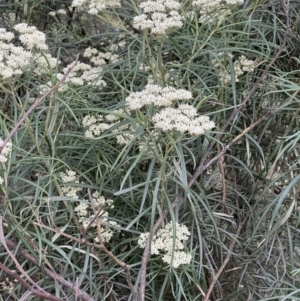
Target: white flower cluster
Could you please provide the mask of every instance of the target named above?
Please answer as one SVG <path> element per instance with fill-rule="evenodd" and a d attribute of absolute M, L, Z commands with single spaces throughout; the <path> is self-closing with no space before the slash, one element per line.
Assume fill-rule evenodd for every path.
<path fill-rule="evenodd" d="M 106 61 L 117 62 L 119 59 L 118 55 L 113 54 L 110 52 L 103 53 L 99 51 L 95 48 L 88 47 L 84 52 L 83 56 L 89 58 L 92 63 L 94 63 L 95 66 L 101 66 L 106 64 Z"/>
<path fill-rule="evenodd" d="M 21 23 L 14 26 L 14 28 L 19 34 L 19 39 L 23 45 L 23 47 L 15 45 L 9 42 L 14 38 L 14 34 L 11 32 L 7 32 L 5 28 L 0 28 L 0 76 L 5 79 L 10 78 L 15 75 L 20 75 L 24 72 L 21 70 L 29 65 L 33 59 L 37 58 L 36 52 L 42 50 L 47 50 L 48 48 L 45 42 L 46 38 L 45 34 L 37 30 L 36 26 L 29 26 L 25 23 Z M 49 59 L 50 63 L 56 65 L 56 59 L 52 59 L 51 55 L 47 55 Z M 38 67 L 37 74 L 42 73 L 42 67 Z M 43 61 L 40 57 L 39 62 Z M 55 60 L 55 63 L 52 61 Z"/>
<path fill-rule="evenodd" d="M 68 90 L 70 84 L 77 86 L 83 86 L 85 85 L 94 87 L 101 88 L 106 86 L 106 82 L 102 78 L 101 74 L 103 70 L 101 67 L 92 67 L 91 65 L 79 62 L 78 62 L 69 74 L 65 81 L 60 86 L 58 89 L 59 92 L 64 92 Z M 40 94 L 42 94 L 49 90 L 52 85 L 50 81 L 48 83 L 39 87 L 40 91 Z M 67 67 L 63 69 L 63 73 L 57 73 L 57 79 L 60 80 L 66 73 L 70 67 L 75 62 L 71 62 Z"/>
<path fill-rule="evenodd" d="M 12 148 L 12 143 L 9 141 L 2 150 L 0 154 L 0 162 L 4 163 L 5 162 L 8 160 L 7 158 Z M 0 147 L 3 144 L 4 140 L 3 141 L 1 137 L 0 139 Z"/>
<path fill-rule="evenodd" d="M 78 192 L 82 190 L 82 188 L 81 187 L 67 186 L 63 186 L 65 187 L 61 187 L 61 189 L 65 197 L 71 198 L 74 199 L 78 199 L 77 191 Z M 61 179 L 64 184 L 69 183 L 71 183 L 78 184 L 79 182 L 76 175 L 76 172 L 72 171 L 66 171 L 66 173 L 62 172 L 60 174 Z"/>
<path fill-rule="evenodd" d="M 36 27 L 34 26 L 29 26 L 25 23 L 21 23 L 14 26 L 14 30 L 15 28 L 20 34 L 19 38 L 23 45 L 27 48 L 31 50 L 35 48 L 41 50 L 46 50 L 49 48 L 48 47 L 45 42 L 46 40 L 46 35 L 42 32 L 38 31 Z"/>
<path fill-rule="evenodd" d="M 7 32 L 5 28 L 0 28 L 0 40 L 6 41 L 9 42 L 14 38 L 14 34 L 11 32 Z"/>
<path fill-rule="evenodd" d="M 95 218 L 95 214 L 99 209 L 105 205 L 107 205 L 111 208 L 113 208 L 113 200 L 109 199 L 106 199 L 102 196 L 100 196 L 99 192 L 93 192 L 92 197 L 91 204 L 88 200 L 83 200 L 79 205 L 75 207 L 74 211 L 76 212 L 79 217 L 79 221 L 83 226 L 85 230 L 90 223 Z M 113 221 L 108 221 L 108 211 L 103 211 L 95 220 L 89 227 L 97 227 L 97 219 L 101 219 L 102 224 L 101 227 L 101 237 L 104 242 L 108 242 L 114 234 L 113 228 L 118 227 L 117 223 Z M 80 187 L 69 186 L 60 187 L 65 197 L 79 200 L 77 193 L 83 189 Z M 60 175 L 61 179 L 64 184 L 71 183 L 75 184 L 80 182 L 79 181 L 76 175 L 76 172 L 70 170 L 65 172 L 67 173 L 61 172 Z M 94 241 L 99 242 L 98 236 Z"/>
<path fill-rule="evenodd" d="M 194 6 L 199 6 L 201 9 L 201 15 L 199 19 L 200 24 L 201 23 L 208 23 L 213 22 L 220 19 L 220 14 L 222 11 L 223 19 L 227 15 L 231 14 L 230 6 L 243 4 L 244 0 L 227 0 L 225 5 L 223 0 L 194 0 L 192 4 Z"/>
<path fill-rule="evenodd" d="M 203 9 L 211 9 L 213 6 L 214 8 L 217 7 L 219 4 L 220 6 L 221 0 L 194 0 L 192 4 L 194 6 L 200 6 L 202 10 Z"/>
<path fill-rule="evenodd" d="M 197 112 L 194 107 L 186 104 L 182 104 L 177 108 L 166 108 L 162 110 L 151 118 L 154 123 L 154 127 L 159 128 L 163 131 L 171 131 L 175 130 L 183 134 L 183 133 L 187 132 L 191 135 L 201 135 L 215 127 L 215 123 L 210 120 L 208 116 L 197 116 Z"/>
<path fill-rule="evenodd" d="M 143 91 L 131 93 L 126 99 L 125 105 L 129 112 L 140 109 L 144 106 L 155 105 L 156 113 L 151 120 L 155 128 L 159 128 L 163 131 L 176 131 L 183 134 L 187 132 L 191 135 L 198 135 L 203 134 L 215 127 L 215 123 L 210 120 L 208 116 L 199 116 L 196 109 L 192 106 L 187 104 L 180 104 L 174 103 L 175 101 L 188 100 L 192 98 L 191 92 L 181 89 L 176 89 L 172 87 L 162 87 L 158 85 L 148 84 Z M 124 145 L 134 138 L 134 131 L 139 125 L 138 123 L 134 124 L 128 123 L 124 124 L 120 123 L 122 116 L 125 112 L 121 109 L 112 112 L 111 114 L 105 116 L 101 115 L 96 116 L 86 115 L 82 121 L 82 125 L 87 128 L 85 133 L 85 137 L 90 138 L 95 138 L 100 136 L 103 132 L 113 128 L 111 132 L 116 134 L 117 144 Z M 138 146 L 140 150 L 148 154 L 153 154 L 153 152 L 158 133 L 152 130 L 142 137 L 137 138 Z M 147 149 L 149 145 L 149 153 Z M 176 109 L 172 107 L 177 106 Z"/>
<path fill-rule="evenodd" d="M 184 243 L 189 239 L 190 233 L 187 227 L 178 223 L 175 224 L 175 229 L 173 229 L 173 225 L 171 221 L 162 229 L 158 230 L 157 234 L 152 238 L 151 245 L 151 254 L 156 255 L 163 254 L 162 260 L 173 267 L 178 268 L 182 264 L 189 264 L 192 258 L 191 254 L 184 252 Z M 138 245 L 143 249 L 150 234 L 148 232 L 140 235 L 140 237 L 138 241 Z"/>
<path fill-rule="evenodd" d="M 226 0 L 226 4 L 229 5 L 240 5 L 244 4 L 244 0 Z"/>
<path fill-rule="evenodd" d="M 120 0 L 73 0 L 72 5 L 72 7 L 75 7 L 79 9 L 88 9 L 88 13 L 94 15 L 105 9 L 109 8 L 118 7 L 121 5 L 120 2 Z"/>
<path fill-rule="evenodd" d="M 191 92 L 181 89 L 176 89 L 172 87 L 161 87 L 157 85 L 148 84 L 143 91 L 131 93 L 126 99 L 126 107 L 130 111 L 139 109 L 146 105 L 154 104 L 157 107 L 165 107 L 153 116 L 152 119 L 155 128 L 159 128 L 164 131 L 172 131 L 174 130 L 183 133 L 187 132 L 192 135 L 198 135 L 203 134 L 207 131 L 215 127 L 215 123 L 209 120 L 209 117 L 205 116 L 198 116 L 197 111 L 194 107 L 187 104 L 179 104 L 178 108 L 173 108 L 175 100 L 188 100 L 192 98 Z"/>
<path fill-rule="evenodd" d="M 219 0 L 194 0 L 192 4 L 194 6 L 199 6 L 203 9 L 209 9 L 213 7 L 216 7 L 225 1 Z M 244 3 L 244 0 L 226 0 L 226 4 L 229 5 L 240 5 Z"/>
<path fill-rule="evenodd" d="M 144 91 L 138 92 L 134 92 L 129 95 L 126 99 L 126 107 L 131 111 L 139 109 L 147 105 L 153 104 L 158 107 L 165 106 L 167 107 L 172 105 L 174 101 L 179 100 L 188 100 L 192 98 L 192 93 L 183 89 L 176 89 L 172 87 L 162 87 L 158 85 L 150 84 L 145 87 Z"/>
<path fill-rule="evenodd" d="M 14 75 L 21 75 L 24 68 L 29 65 L 33 55 L 30 48 L 27 50 L 19 46 L 15 46 L 11 43 L 8 43 L 14 38 L 14 34 L 11 32 L 7 32 L 5 28 L 0 28 L 0 76 L 4 78 L 4 79 L 12 77 Z M 20 39 L 22 42 L 26 41 L 26 34 L 22 35 L 24 36 L 20 35 Z M 32 39 L 26 44 L 32 44 Z M 19 24 L 15 26 L 19 26 L 24 24 Z"/>
<path fill-rule="evenodd" d="M 134 17 L 133 22 L 133 28 L 144 30 L 145 29 L 151 29 L 151 34 L 165 35 L 168 30 L 172 28 L 177 28 L 183 26 L 182 17 L 178 12 L 180 8 L 180 3 L 175 0 L 158 0 L 154 1 L 152 0 L 148 0 L 141 3 L 140 7 L 144 13 L 138 16 Z"/>
<path fill-rule="evenodd" d="M 222 53 L 218 53 L 218 59 L 214 59 L 213 58 L 212 63 L 215 69 L 218 70 L 219 74 L 218 74 L 222 85 L 227 85 L 231 83 L 232 75 L 231 76 L 230 66 L 227 62 L 228 58 L 233 58 L 233 55 L 231 53 L 227 53 L 221 52 Z M 239 81 L 238 77 L 242 75 L 246 72 L 252 72 L 255 68 L 255 61 L 249 60 L 243 55 L 241 56 L 240 56 L 234 61 L 233 66 L 235 76 L 234 80 L 236 81 L 234 82 L 240 82 Z M 224 62 L 228 65 L 227 66 L 226 68 L 223 66 Z"/>
<path fill-rule="evenodd" d="M 105 82 L 100 75 L 102 72 L 102 68 L 98 67 L 92 67 L 91 65 L 83 63 L 77 63 L 77 65 L 73 69 L 69 75 L 66 81 L 75 85 L 80 85 L 80 86 L 84 85 L 99 86 L 106 86 Z M 73 63 L 72 63 L 67 66 L 67 67 L 63 69 L 64 74 L 66 73 L 69 68 Z"/>
<path fill-rule="evenodd" d="M 103 66 L 108 63 L 105 61 L 115 62 L 119 60 L 118 56 L 109 52 L 103 53 L 94 48 L 88 47 L 84 52 L 83 56 L 89 58 L 91 62 L 96 66 L 93 67 L 92 65 L 80 62 L 79 61 L 69 74 L 65 81 L 60 86 L 58 89 L 59 92 L 64 92 L 68 90 L 70 84 L 77 86 L 83 86 L 85 85 L 100 89 L 106 86 L 106 82 L 102 78 L 101 74 L 103 73 Z M 42 74 L 42 70 L 47 70 L 47 61 L 41 57 L 37 62 L 39 67 L 35 69 L 35 74 Z M 39 86 L 41 95 L 50 89 L 51 85 L 50 80 L 47 84 Z M 63 73 L 57 73 L 57 79 L 60 80 L 66 73 L 68 69 L 73 63 L 72 61 L 67 67 L 63 69 Z M 47 58 L 52 69 L 56 66 L 56 60 L 49 55 Z"/>
<path fill-rule="evenodd" d="M 82 123 L 83 126 L 88 128 L 85 133 L 85 137 L 90 138 L 94 138 L 99 136 L 105 131 L 111 128 L 117 124 L 120 120 L 119 114 L 124 114 L 124 110 L 120 109 L 112 112 L 112 113 L 105 116 L 101 115 L 96 116 L 87 115 L 83 118 Z M 113 133 L 121 133 L 116 136 L 117 140 L 117 143 L 123 145 L 127 143 L 133 137 L 131 125 L 129 124 L 124 124 L 119 126 L 112 130 Z"/>
<path fill-rule="evenodd" d="M 85 200 L 78 205 L 74 210 L 79 217 L 79 221 L 83 226 L 86 229 L 91 222 L 90 227 L 94 228 L 97 227 L 97 221 L 101 218 L 101 237 L 104 242 L 109 242 L 114 233 L 114 229 L 118 227 L 118 225 L 116 222 L 108 220 L 108 212 L 103 210 L 95 220 L 95 214 L 100 208 L 104 209 L 104 204 L 111 208 L 115 207 L 112 204 L 113 200 L 109 199 L 105 199 L 105 197 L 100 195 L 98 191 L 92 194 L 92 199 L 91 203 Z M 94 241 L 99 242 L 99 238 L 95 237 Z"/>

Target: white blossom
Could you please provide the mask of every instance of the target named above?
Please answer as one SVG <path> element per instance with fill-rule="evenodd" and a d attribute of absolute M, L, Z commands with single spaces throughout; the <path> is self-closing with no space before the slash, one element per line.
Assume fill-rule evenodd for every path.
<path fill-rule="evenodd" d="M 80 86 L 90 86 L 94 88 L 98 88 L 100 89 L 106 86 L 106 82 L 102 78 L 102 73 L 103 69 L 100 67 L 93 67 L 87 63 L 78 62 L 58 89 L 59 92 L 64 92 L 69 89 L 69 85 Z M 74 63 L 74 61 L 67 66 L 63 69 L 63 73 L 56 73 L 57 80 L 59 80 L 66 74 L 68 70 Z M 48 90 L 52 87 L 52 83 L 49 81 L 44 85 L 40 85 L 39 89 L 41 94 Z M 55 60 L 50 60 L 50 66 L 56 64 Z M 41 72 L 41 68 L 37 68 L 37 73 Z"/>
<path fill-rule="evenodd" d="M 104 210 L 104 205 L 109 207 L 110 209 L 114 207 L 113 205 L 113 200 L 107 199 L 98 192 L 97 191 L 92 194 L 92 198 L 91 202 L 85 200 L 75 207 L 74 211 L 76 212 L 79 217 L 79 221 L 85 229 L 89 226 L 92 228 L 98 227 L 97 226 L 98 221 L 101 220 L 101 239 L 105 242 L 109 242 L 113 235 L 115 231 L 115 229 L 119 227 L 117 223 L 113 221 L 108 220 L 108 214 L 107 210 Z M 97 234 L 94 238 L 95 242 L 100 242 Z M 95 213 L 99 211 L 101 208 L 100 214 L 95 219 Z"/>
<path fill-rule="evenodd" d="M 107 219 L 103 219 L 101 227 L 101 237 L 103 241 L 104 242 L 108 242 L 110 241 L 112 237 L 115 232 L 114 230 L 117 228 L 119 228 L 119 226 L 116 222 L 112 221 L 108 221 Z M 95 239 L 95 242 L 99 242 L 99 238 L 98 235 Z"/>
<path fill-rule="evenodd" d="M 81 202 L 78 206 L 76 206 L 74 210 L 77 214 L 78 216 L 82 216 L 85 217 L 88 213 L 88 209 L 89 205 L 85 203 Z"/>
<path fill-rule="evenodd" d="M 116 55 L 110 52 L 103 53 L 94 48 L 88 47 L 84 52 L 83 56 L 86 57 L 88 57 L 92 63 L 94 63 L 95 66 L 99 66 L 104 65 L 106 64 L 106 60 L 112 62 L 117 62 L 119 59 L 118 55 Z"/>
<path fill-rule="evenodd" d="M 41 50 L 46 50 L 49 48 L 46 44 L 46 36 L 43 32 L 36 30 L 38 29 L 34 26 L 29 26 L 25 23 L 21 23 L 14 26 L 14 29 L 18 31 L 20 34 L 19 38 L 25 47 L 31 50 L 34 48 Z"/>
<path fill-rule="evenodd" d="M 78 192 L 82 190 L 82 188 L 80 187 L 66 185 L 61 187 L 61 191 L 62 191 L 65 197 L 73 199 L 77 199 L 79 198 L 77 194 Z M 60 175 L 61 179 L 64 184 L 68 183 L 77 184 L 79 183 L 78 178 L 77 180 L 76 172 L 69 170 L 65 172 L 67 173 L 61 172 Z"/>
<path fill-rule="evenodd" d="M 37 57 L 37 50 L 44 50 L 49 49 L 45 42 L 46 38 L 45 34 L 37 30 L 36 26 L 29 26 L 25 23 L 21 23 L 14 26 L 14 28 L 19 34 L 19 39 L 24 46 L 16 46 L 11 43 L 9 43 L 14 36 L 14 34 L 5 30 L 7 29 L 0 28 L 0 76 L 5 79 L 11 78 L 15 75 L 20 75 L 23 73 L 23 69 L 29 65 L 33 59 Z M 37 71 L 37 74 L 41 73 L 42 67 Z M 52 61 L 49 63 L 52 64 Z"/>
<path fill-rule="evenodd" d="M 244 4 L 244 0 L 226 0 L 226 4 L 229 5 L 239 5 Z"/>
<path fill-rule="evenodd" d="M 94 15 L 100 12 L 105 9 L 111 8 L 118 7 L 121 5 L 120 2 L 120 0 L 73 0 L 72 5 L 72 7 L 75 7 L 81 10 L 85 9 L 89 12 L 87 13 Z"/>
<path fill-rule="evenodd" d="M 222 13 L 222 19 L 226 19 L 226 16 L 231 14 L 230 6 L 234 5 L 243 4 L 244 0 L 231 0 L 225 1 L 226 3 L 225 5 L 224 1 L 218 0 L 194 0 L 192 4 L 194 6 L 200 7 L 200 15 L 199 22 L 202 23 L 209 23 L 220 20 L 220 16 Z"/>
<path fill-rule="evenodd" d="M 186 105 L 182 106 L 179 106 L 179 108 L 166 108 L 162 110 L 151 118 L 154 123 L 154 127 L 159 128 L 163 131 L 171 131 L 175 130 L 183 134 L 183 133 L 187 132 L 192 135 L 200 135 L 205 133 L 205 131 L 209 131 L 215 127 L 215 123 L 212 121 L 210 121 L 208 116 L 200 116 L 196 118 L 196 111 L 193 106 Z"/>
<path fill-rule="evenodd" d="M 200 6 L 202 10 L 203 9 L 209 9 L 214 8 L 221 4 L 221 0 L 194 0 L 192 4 L 194 6 Z"/>
<path fill-rule="evenodd" d="M 173 267 L 178 268 L 182 264 L 189 264 L 191 260 L 191 254 L 187 253 L 183 251 L 185 247 L 184 243 L 189 239 L 190 233 L 186 226 L 175 222 L 174 229 L 171 221 L 165 227 L 157 231 L 157 234 L 154 235 L 151 242 L 151 255 L 158 255 L 163 254 L 162 260 Z M 148 239 L 150 234 L 148 232 L 141 234 L 138 241 L 138 245 L 142 248 L 144 248 Z"/>
<path fill-rule="evenodd" d="M 75 182 L 76 180 L 76 172 L 70 170 L 68 171 L 65 172 L 67 173 L 61 172 L 60 175 L 63 183 Z"/>
<path fill-rule="evenodd" d="M 108 130 L 114 126 L 118 123 L 120 119 L 119 114 L 124 114 L 124 110 L 120 109 L 112 112 L 112 113 L 105 116 L 99 115 L 97 117 L 89 115 L 87 115 L 83 118 L 82 123 L 83 126 L 88 128 L 85 133 L 85 137 L 90 138 L 94 138 L 100 136 L 104 131 Z M 123 145 L 127 144 L 133 137 L 131 124 L 127 123 L 119 126 L 112 130 L 113 133 L 117 133 L 116 138 L 118 144 Z"/>
<path fill-rule="evenodd" d="M 94 48 L 89 47 L 85 49 L 83 56 L 86 57 L 90 58 L 91 57 L 94 55 L 96 55 L 98 52 L 99 51 L 95 48 Z"/>
<path fill-rule="evenodd" d="M 6 79 L 11 77 L 14 75 L 18 75 L 22 74 L 22 69 L 29 65 L 33 57 L 33 54 L 29 51 L 25 50 L 24 48 L 19 46 L 15 46 L 11 43 L 7 44 L 0 41 L 0 76 L 1 76 Z"/>
<path fill-rule="evenodd" d="M 88 115 L 87 115 L 83 118 L 82 123 L 82 124 L 84 127 L 88 127 L 93 124 L 97 122 L 97 120 L 94 116 Z"/>
<path fill-rule="evenodd" d="M 225 1 L 219 0 L 193 0 L 192 6 L 199 6 L 203 9 L 209 9 L 214 8 L 218 6 L 223 2 Z M 244 3 L 244 0 L 226 0 L 226 5 L 240 5 Z"/>
<path fill-rule="evenodd" d="M 168 264 L 174 266 L 172 267 L 177 268 L 180 266 L 178 265 L 187 264 L 191 263 L 192 255 L 183 251 L 175 251 L 172 259 L 172 254 L 170 253 L 165 254 L 162 258 L 163 261 Z"/>
<path fill-rule="evenodd" d="M 5 28 L 0 28 L 0 40 L 3 40 L 9 42 L 14 38 L 14 34 L 11 32 L 7 32 Z"/>
<path fill-rule="evenodd" d="M 176 100 L 188 100 L 192 98 L 192 93 L 183 89 L 177 89 L 170 87 L 163 87 L 156 85 L 148 84 L 143 91 L 139 92 L 134 92 L 129 95 L 126 99 L 126 107 L 130 110 L 136 110 L 142 108 L 143 106 L 153 104 L 158 107 L 163 106 L 170 106 Z"/>
<path fill-rule="evenodd" d="M 143 12 L 141 15 L 134 17 L 133 22 L 133 27 L 142 30 L 147 29 L 151 29 L 152 34 L 162 35 L 166 34 L 169 29 L 181 27 L 183 26 L 182 17 L 178 12 L 180 8 L 180 2 L 173 0 L 158 0 L 154 1 L 148 0 L 140 4 L 140 7 Z"/>

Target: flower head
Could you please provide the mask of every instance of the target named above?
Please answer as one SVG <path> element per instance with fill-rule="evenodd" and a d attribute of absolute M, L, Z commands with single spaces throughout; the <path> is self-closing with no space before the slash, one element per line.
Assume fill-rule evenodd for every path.
<path fill-rule="evenodd" d="M 72 7 L 75 7 L 82 10 L 83 9 L 87 9 L 88 13 L 94 15 L 100 12 L 105 9 L 116 7 L 118 7 L 122 4 L 120 4 L 120 0 L 73 0 L 72 5 Z"/>
<path fill-rule="evenodd" d="M 49 48 L 48 47 L 45 42 L 46 40 L 46 36 L 43 32 L 36 30 L 38 29 L 34 26 L 29 26 L 25 23 L 21 23 L 14 26 L 14 29 L 18 31 L 20 34 L 19 38 L 25 47 L 31 50 L 34 48 L 41 50 L 46 50 Z"/>
<path fill-rule="evenodd" d="M 139 92 L 134 92 L 129 95 L 126 99 L 126 106 L 130 111 L 139 109 L 143 107 L 148 105 L 153 104 L 158 107 L 167 106 L 171 106 L 175 100 L 188 100 L 192 98 L 191 92 L 181 89 L 176 89 L 172 87 L 163 87 L 156 85 L 152 84 L 148 84 L 143 91 Z"/>
<path fill-rule="evenodd" d="M 174 226 L 171 221 L 163 228 L 159 230 L 156 235 L 152 238 L 151 245 L 151 254 L 154 255 L 165 254 L 162 258 L 163 261 L 175 268 L 177 268 L 182 264 L 186 264 L 190 263 L 191 259 L 191 254 L 184 252 L 184 244 L 188 239 L 190 235 L 188 228 L 184 225 L 177 223 L 176 222 Z M 142 248 L 144 248 L 149 237 L 149 233 L 142 233 L 138 241 L 138 245 Z"/>
<path fill-rule="evenodd" d="M 118 224 L 116 222 L 108 220 L 108 214 L 107 210 L 104 210 L 104 206 L 108 206 L 113 209 L 113 200 L 107 199 L 103 196 L 101 196 L 97 191 L 92 194 L 92 198 L 91 203 L 85 200 L 75 207 L 74 211 L 76 212 L 79 217 L 79 221 L 85 229 L 89 226 L 89 227 L 94 228 L 96 227 L 99 220 L 101 221 L 101 238 L 104 242 L 108 242 L 112 237 L 114 233 L 114 229 L 118 228 Z M 99 243 L 99 238 L 95 236 L 94 240 Z M 100 210 L 100 214 L 97 215 L 97 218 L 94 214 Z"/>
<path fill-rule="evenodd" d="M 155 0 L 157 1 L 148 0 L 140 4 L 140 7 L 143 12 L 141 15 L 134 17 L 133 22 L 133 27 L 143 30 L 149 28 L 152 34 L 163 35 L 171 28 L 177 28 L 183 26 L 182 17 L 178 12 L 180 5 L 179 1 L 171 0 Z"/>
<path fill-rule="evenodd" d="M 66 186 L 61 187 L 61 189 L 65 197 L 71 198 L 73 199 L 77 199 L 79 198 L 77 194 L 77 192 L 81 191 L 82 189 L 81 187 L 77 187 L 68 185 L 64 185 Z M 75 184 L 79 183 L 78 178 L 77 180 L 76 172 L 69 170 L 65 172 L 67 173 L 62 172 L 60 173 L 61 179 L 64 184 L 70 183 Z"/>

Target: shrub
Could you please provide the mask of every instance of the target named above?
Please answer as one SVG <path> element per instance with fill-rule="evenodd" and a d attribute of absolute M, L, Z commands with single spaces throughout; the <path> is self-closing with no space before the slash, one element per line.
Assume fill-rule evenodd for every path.
<path fill-rule="evenodd" d="M 299 97 L 299 35 L 298 31 L 299 5 L 296 1 L 205 1 L 199 0 L 113 1 L 80 0 L 64 1 L 44 1 L 6 2 L 1 13 L 0 39 L 1 153 L 0 186 L 1 190 L 0 223 L 0 289 L 3 300 L 35 300 L 40 299 L 65 300 L 300 300 L 298 208 L 299 192 Z"/>

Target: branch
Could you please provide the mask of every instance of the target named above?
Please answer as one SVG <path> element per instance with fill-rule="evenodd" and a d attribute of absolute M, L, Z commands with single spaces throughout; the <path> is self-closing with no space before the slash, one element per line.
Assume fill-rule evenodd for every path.
<path fill-rule="evenodd" d="M 219 269 L 217 273 L 214 277 L 204 298 L 203 301 L 209 301 L 209 298 L 214 287 L 219 277 L 223 271 L 229 261 L 231 257 L 231 254 L 236 243 L 236 238 L 238 238 L 243 227 L 248 217 L 246 217 L 243 222 L 239 225 L 235 235 L 235 237 L 233 237 L 228 249 L 229 253 L 225 258 L 224 262 L 223 263 Z"/>
<path fill-rule="evenodd" d="M 133 301 L 137 301 L 137 295 L 136 290 L 133 285 L 131 280 L 130 267 L 130 266 L 121 261 L 108 250 L 105 246 L 101 236 L 101 220 L 98 220 L 97 225 L 97 229 L 99 241 L 99 244 L 95 244 L 88 241 L 84 239 L 79 239 L 70 235 L 60 231 L 52 228 L 41 223 L 38 223 L 34 222 L 34 224 L 49 230 L 57 233 L 67 238 L 76 242 L 81 245 L 85 245 L 90 247 L 93 248 L 97 248 L 104 252 L 107 255 L 117 264 L 121 267 L 123 268 L 126 273 L 126 280 L 130 288 L 133 297 Z"/>
<path fill-rule="evenodd" d="M 0 262 L 0 269 L 2 269 L 5 273 L 9 275 L 13 278 L 17 280 L 20 284 L 27 288 L 31 293 L 43 299 L 50 300 L 58 301 L 62 301 L 62 300 L 51 295 L 47 293 L 46 294 L 41 292 L 41 291 L 36 290 L 22 279 L 22 277 L 16 273 L 17 272 L 9 269 Z"/>
<path fill-rule="evenodd" d="M 17 260 L 13 253 L 11 252 L 6 243 L 3 231 L 2 222 L 2 216 L 0 216 L 0 241 L 1 239 L 3 245 L 10 257 L 13 261 L 15 263 L 16 267 L 25 277 L 31 284 L 33 286 L 31 286 L 24 281 L 16 272 L 11 271 L 8 269 L 2 264 L 0 266 L 1 270 L 2 269 L 16 279 L 24 286 L 31 291 L 34 295 L 42 297 L 45 299 L 56 301 L 60 301 L 62 300 L 48 293 L 30 278 L 30 277 L 24 270 Z"/>
<path fill-rule="evenodd" d="M 84 292 L 75 287 L 74 287 L 73 283 L 71 283 L 61 276 L 53 272 L 49 269 L 48 268 L 44 268 L 45 272 L 46 275 L 61 284 L 65 286 L 69 289 L 76 293 L 77 297 L 78 298 L 82 299 L 84 301 L 96 301 L 90 297 Z M 34 257 L 32 257 L 29 253 L 22 249 L 19 249 L 18 246 L 8 239 L 5 239 L 5 242 L 8 248 L 11 249 L 17 250 L 18 254 L 19 254 L 33 264 L 38 267 L 40 266 L 39 264 Z M 15 278 L 13 274 L 12 277 L 14 277 Z"/>

